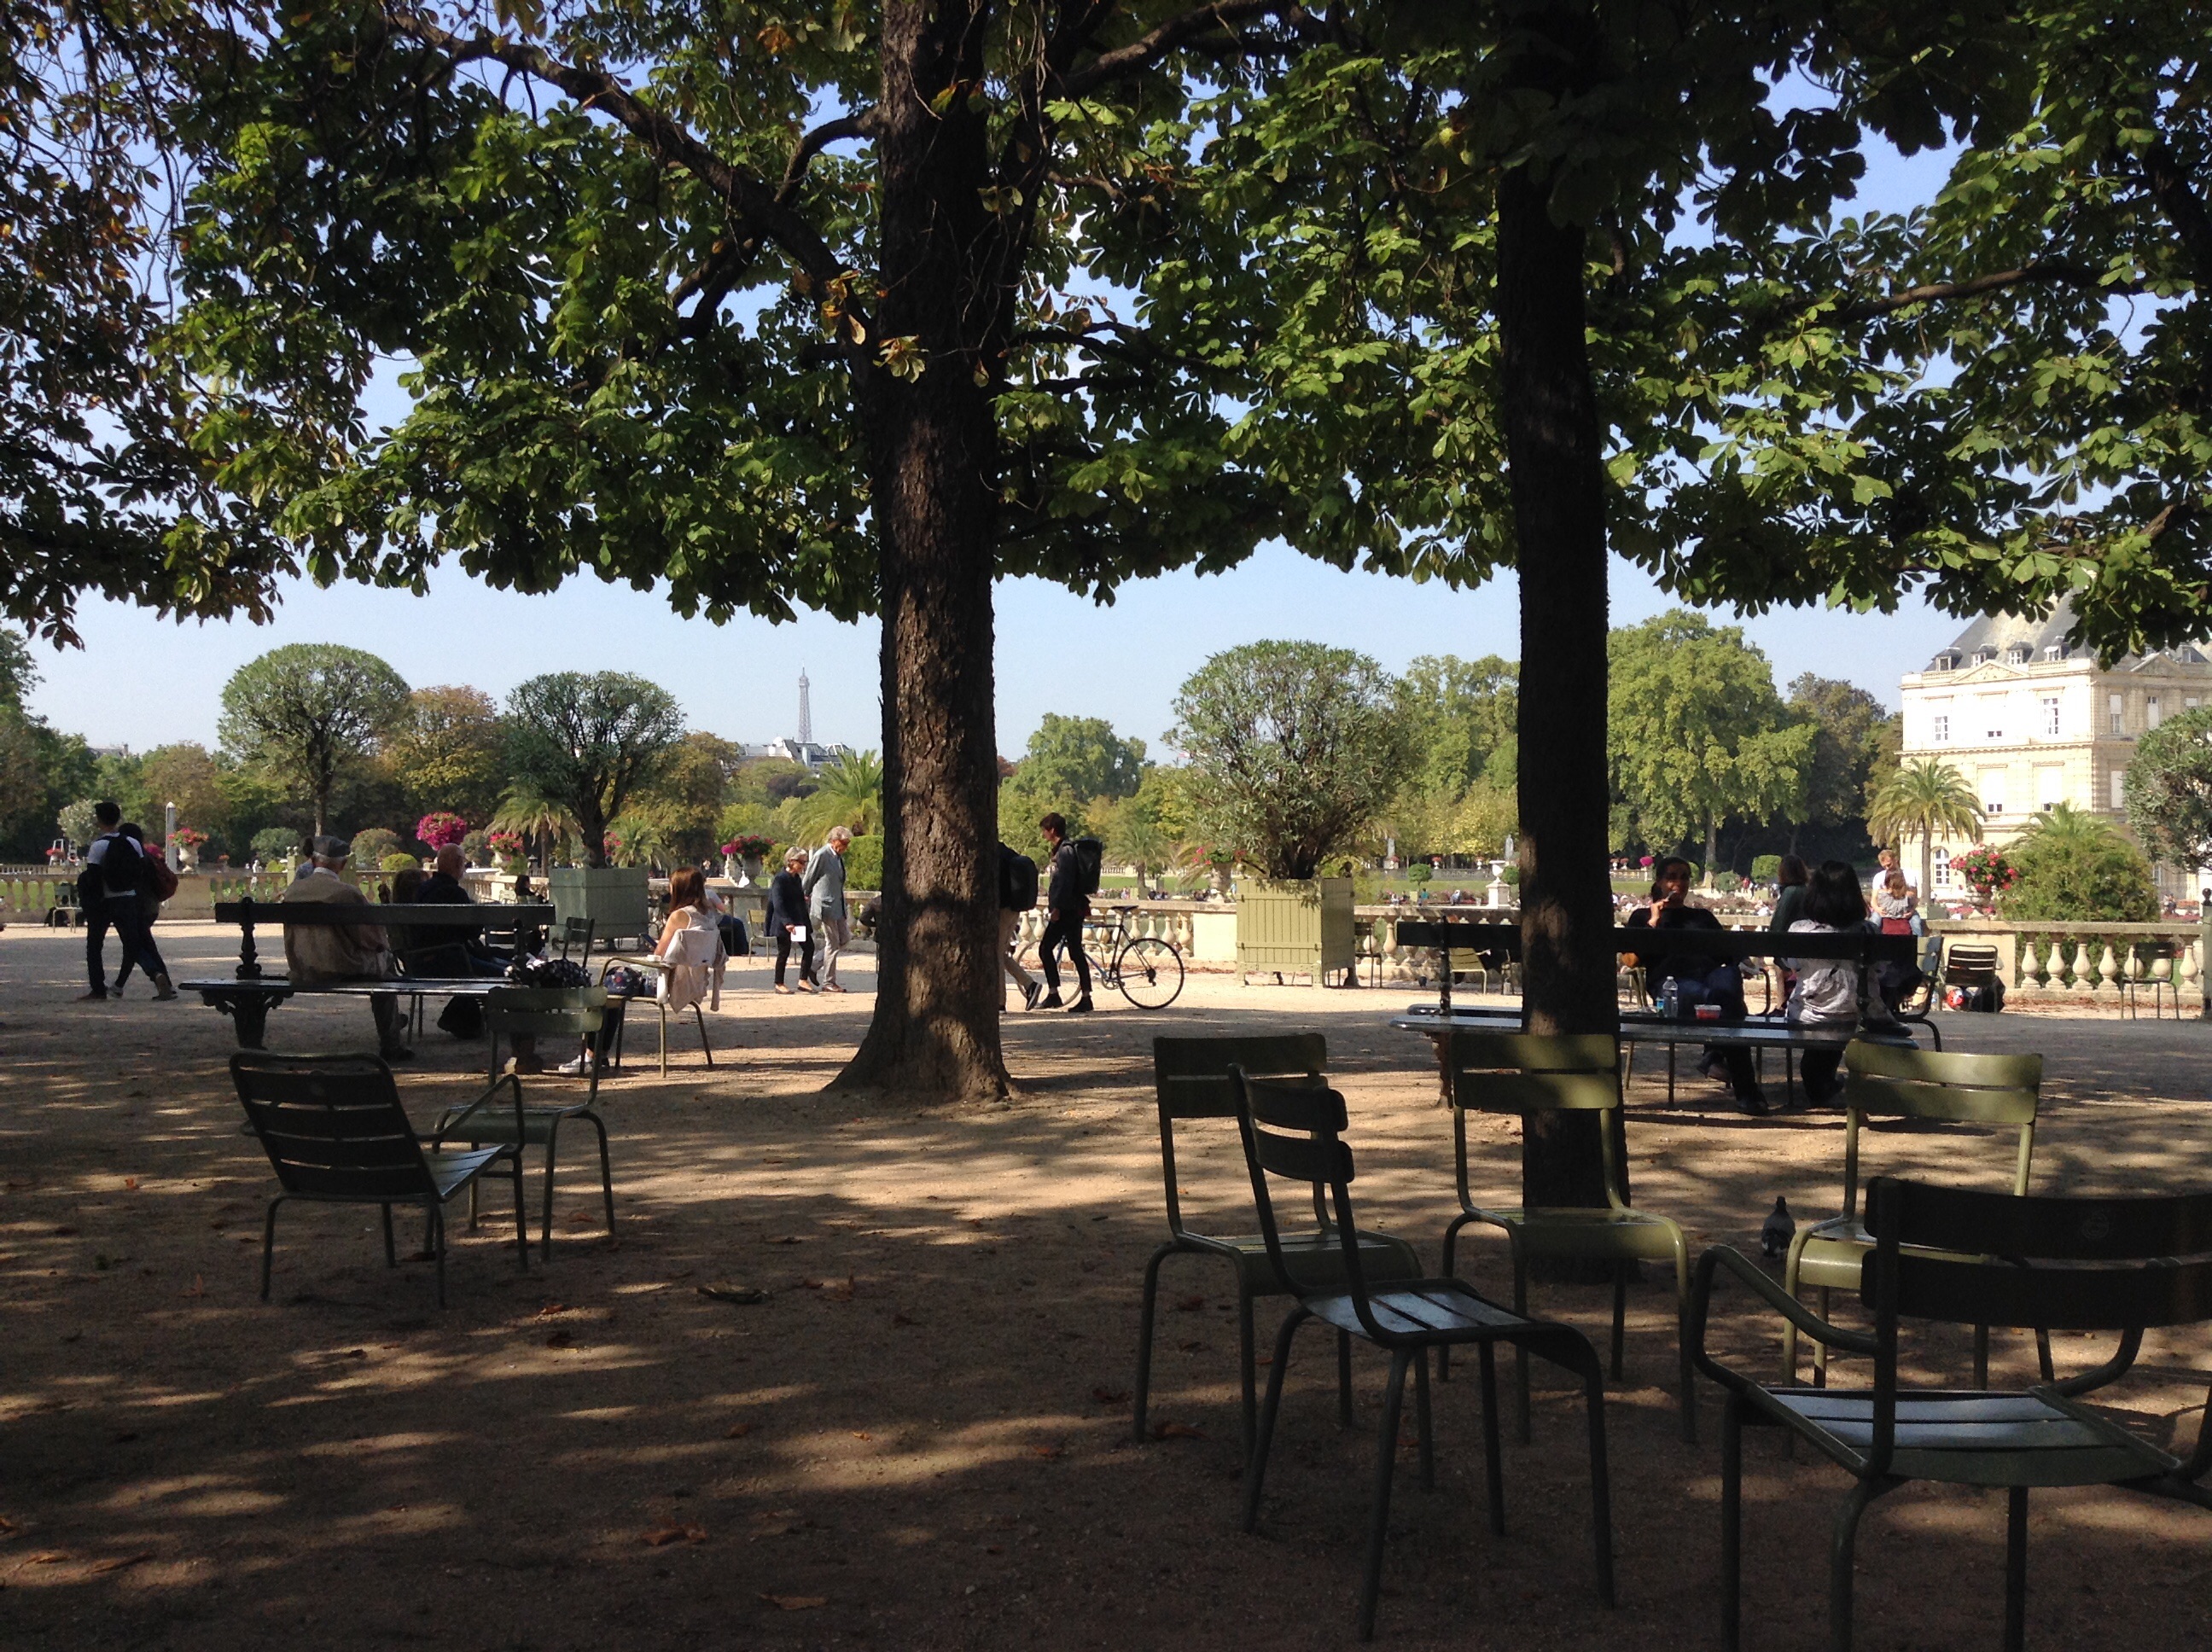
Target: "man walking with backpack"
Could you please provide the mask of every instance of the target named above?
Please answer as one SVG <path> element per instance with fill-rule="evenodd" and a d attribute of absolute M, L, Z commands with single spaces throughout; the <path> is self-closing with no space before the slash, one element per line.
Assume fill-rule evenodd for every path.
<path fill-rule="evenodd" d="M 1040 944 L 1040 957 L 1046 987 L 1042 1008 L 1062 1007 L 1055 951 L 1063 943 L 1069 951 L 1078 982 L 1079 999 L 1066 1008 L 1073 1013 L 1092 1012 L 1090 964 L 1083 947 L 1083 925 L 1088 914 L 1088 881 L 1084 859 L 1075 843 L 1067 839 L 1065 817 L 1054 811 L 1043 817 L 1039 826 L 1050 851 L 1047 890 L 1048 920 Z"/>
<path fill-rule="evenodd" d="M 93 811 L 100 833 L 85 853 L 85 868 L 79 879 L 80 901 L 87 918 L 89 988 L 79 996 L 79 1001 L 106 999 L 110 994 L 104 975 L 102 950 L 106 932 L 112 926 L 121 943 L 125 972 L 135 963 L 155 985 L 156 999 L 172 999 L 177 996 L 140 910 L 140 896 L 148 879 L 147 855 L 137 842 L 123 834 L 120 809 L 115 802 L 97 802 Z"/>
<path fill-rule="evenodd" d="M 1035 908 L 1038 893 L 1038 872 L 1035 862 L 1001 841 L 998 845 L 1000 910 L 1000 949 L 1003 969 L 1022 992 L 1024 1010 L 1036 1008 L 1041 991 L 1038 982 L 1021 967 L 1015 956 L 1015 942 L 1023 914 Z"/>

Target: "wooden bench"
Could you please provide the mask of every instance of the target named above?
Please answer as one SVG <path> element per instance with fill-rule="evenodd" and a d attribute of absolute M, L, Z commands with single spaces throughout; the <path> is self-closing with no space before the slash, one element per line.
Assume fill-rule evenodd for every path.
<path fill-rule="evenodd" d="M 385 981 L 362 980 L 303 984 L 263 970 L 254 938 L 257 926 L 347 926 L 369 925 L 410 930 L 480 931 L 491 923 L 515 926 L 517 961 L 524 956 L 524 938 L 532 930 L 552 924 L 556 910 L 550 904 L 408 904 L 258 902 L 248 899 L 216 903 L 214 920 L 241 926 L 240 960 L 233 978 L 179 982 L 181 990 L 198 993 L 204 1003 L 232 1017 L 241 1048 L 262 1048 L 269 1011 L 296 995 L 368 997 L 372 995 L 477 996 L 505 983 L 496 978 L 398 975 Z"/>

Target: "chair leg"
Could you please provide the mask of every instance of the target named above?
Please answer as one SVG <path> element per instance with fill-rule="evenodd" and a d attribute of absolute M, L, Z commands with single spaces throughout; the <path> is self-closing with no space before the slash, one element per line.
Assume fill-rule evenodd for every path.
<path fill-rule="evenodd" d="M 1255 1350 L 1254 1297 L 1240 1285 L 1238 1305 L 1239 1360 L 1241 1390 L 1241 1441 L 1244 1458 L 1249 1461 L 1252 1452 L 1256 1426 L 1257 1404 Z"/>
<path fill-rule="evenodd" d="M 1724 1652 L 1739 1652 L 1741 1632 L 1741 1524 L 1742 1401 L 1732 1393 L 1724 1404 L 1722 1442 L 1722 1570 L 1721 1588 L 1722 1643 Z"/>
<path fill-rule="evenodd" d="M 1526 1347 L 1516 1341 L 1515 1346 L 1516 1398 L 1516 1418 L 1519 1442 L 1524 1445 L 1532 1442 L 1529 1358 Z M 1519 1246 L 1515 1246 L 1514 1310 L 1517 1316 L 1527 1318 L 1528 1302 L 1526 1265 Z"/>
<path fill-rule="evenodd" d="M 529 1250 L 524 1181 L 522 1147 L 516 1145 L 512 1161 L 512 1173 L 517 1225 L 518 1263 L 521 1271 L 527 1272 Z M 550 1165 L 549 1160 L 549 1187 Z"/>
<path fill-rule="evenodd" d="M 1249 1534 L 1256 1530 L 1263 1483 L 1291 1344 L 1297 1330 L 1310 1315 L 1303 1305 L 1294 1308 L 1285 1318 L 1276 1339 L 1267 1388 L 1254 1449 L 1247 1464 L 1243 1530 Z"/>
<path fill-rule="evenodd" d="M 1813 1341 L 1814 1387 L 1824 1388 L 1827 1386 L 1827 1343 L 1816 1338 Z M 1825 1286 L 1819 1289 L 1816 1311 L 1822 1320 L 1830 1318 L 1830 1289 Z"/>
<path fill-rule="evenodd" d="M 1463 1212 L 1448 1224 L 1442 1242 L 1441 1273 L 1447 1278 L 1454 1276 L 1456 1242 L 1461 1231 L 1473 1219 Z M 1437 1375 L 1439 1381 L 1449 1381 L 1450 1349 L 1449 1345 L 1439 1345 L 1437 1350 Z"/>
<path fill-rule="evenodd" d="M 1161 1265 L 1179 1248 L 1172 1242 L 1158 1248 L 1146 1263 L 1140 1297 L 1140 1325 L 1136 1374 L 1134 1382 L 1133 1427 L 1134 1441 L 1142 1444 L 1146 1439 L 1148 1402 L 1158 1279 Z M 1246 1454 L 1249 1459 L 1251 1449 L 1248 1442 Z"/>
<path fill-rule="evenodd" d="M 1394 1350 L 1378 1434 L 1375 1491 L 1358 1620 L 1358 1637 L 1364 1642 L 1372 1639 L 1380 1583 L 1400 1425 L 1401 1421 L 1404 1380 L 1410 1356 L 1406 1350 Z"/>
<path fill-rule="evenodd" d="M 270 1200 L 265 1214 L 264 1250 L 260 1295 L 264 1302 L 268 1301 L 270 1294 L 273 1256 L 273 1241 L 278 1207 L 285 1201 L 282 1195 Z"/>
<path fill-rule="evenodd" d="M 1677 1329 L 1680 1392 L 1682 1437 L 1686 1443 L 1696 1444 L 1698 1438 L 1698 1401 L 1689 1321 L 1690 1311 L 1689 1274 L 1686 1258 L 1677 1258 L 1678 1308 Z"/>
<path fill-rule="evenodd" d="M 1988 1387 L 1990 1337 L 1987 1325 L 1977 1325 L 1974 1328 L 1973 1351 L 1974 1368 L 1974 1387 L 1978 1389 L 1987 1390 Z"/>
<path fill-rule="evenodd" d="M 550 1251 L 551 1222 L 559 1117 L 549 1121 L 548 1138 L 545 1148 L 546 1155 L 544 1166 L 544 1185 L 541 1248 L 544 1259 L 550 1261 Z M 521 1150 L 518 1145 L 518 1162 Z"/>
<path fill-rule="evenodd" d="M 1414 1367 L 1420 1484 L 1423 1491 L 1433 1491 L 1435 1486 L 1433 1442 L 1428 1351 L 1423 1348 L 1416 1351 Z"/>
<path fill-rule="evenodd" d="M 1503 1497 L 1502 1457 L 1496 1371 L 1496 1348 L 1493 1341 L 1486 1340 L 1477 1345 L 1481 1399 L 1486 1503 L 1490 1528 L 1494 1535 L 1504 1536 L 1505 1528 Z"/>
<path fill-rule="evenodd" d="M 442 1212 L 438 1204 L 434 1200 L 426 1206 L 426 1248 L 432 1250 L 434 1257 L 437 1305 L 442 1309 L 447 1306 L 446 1276 L 446 1247 L 444 1242 Z"/>
<path fill-rule="evenodd" d="M 2056 1381 L 2051 1343 L 2048 1330 L 2037 1327 L 2035 1334 L 2041 1378 L 2046 1383 Z"/>
<path fill-rule="evenodd" d="M 666 1010 L 664 1002 L 659 1010 L 659 1074 L 665 1077 L 668 1071 L 668 1031 Z"/>
<path fill-rule="evenodd" d="M 396 1250 L 391 1206 L 388 1202 L 381 1206 L 383 1236 L 388 1268 L 397 1266 Z"/>
<path fill-rule="evenodd" d="M 1860 1519 L 1871 1503 L 1897 1482 L 1867 1479 L 1859 1481 L 1837 1512 L 1832 1530 L 1830 1626 L 1831 1652 L 1850 1652 L 1853 1636 L 1853 1598 L 1856 1536 Z"/>
<path fill-rule="evenodd" d="M 1614 1266 L 1613 1302 L 1610 1355 L 1610 1375 L 1616 1383 L 1622 1379 L 1624 1368 L 1625 1311 L 1629 1264 L 1617 1260 Z"/>
<path fill-rule="evenodd" d="M 1590 1355 L 1584 1376 L 1592 1497 L 1593 1537 L 1597 1586 L 1601 1604 L 1610 1609 L 1615 1603 L 1613 1546 L 1610 1513 L 1610 1481 L 1605 1424 L 1604 1383 L 1602 1375 L 1596 1366 L 1594 1351 L 1586 1350 Z"/>
<path fill-rule="evenodd" d="M 712 1069 L 714 1065 L 711 1048 L 703 1019 L 703 1007 L 696 1002 L 693 1006 L 696 1023 L 701 1035 L 702 1050 L 708 1068 Z"/>
<path fill-rule="evenodd" d="M 607 1132 L 603 1122 L 595 1114 L 586 1114 L 585 1117 L 592 1123 L 597 1133 L 602 1174 L 603 1197 L 610 1241 L 614 1237 L 615 1223 Z"/>
<path fill-rule="evenodd" d="M 1349 1333 L 1340 1330 L 1336 1338 L 1337 1353 L 1340 1427 L 1349 1429 L 1354 1424 L 1351 1370 L 1351 1337 Z"/>
<path fill-rule="evenodd" d="M 2008 1489 L 2005 1613 L 2003 1652 L 2023 1652 L 2024 1640 L 2028 1497 L 2028 1487 L 2016 1486 Z"/>

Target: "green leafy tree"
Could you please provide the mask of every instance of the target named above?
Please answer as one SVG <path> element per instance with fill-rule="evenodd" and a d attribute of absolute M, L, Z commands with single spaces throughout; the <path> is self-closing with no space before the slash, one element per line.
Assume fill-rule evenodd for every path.
<path fill-rule="evenodd" d="M 2154 859 L 2185 870 L 2194 878 L 2198 868 L 2212 865 L 2212 708 L 2197 708 L 2169 719 L 2141 738 L 2126 771 L 2124 799 L 2128 822 L 2138 841 Z"/>
<path fill-rule="evenodd" d="M 514 834 L 527 845 L 536 844 L 540 872 L 549 870 L 563 843 L 580 840 L 580 829 L 572 807 L 538 789 L 535 783 L 526 780 L 509 788 L 489 824 L 493 832 Z"/>
<path fill-rule="evenodd" d="M 1922 759 L 1902 764 L 1872 802 L 1868 823 L 1869 834 L 1880 843 L 1891 846 L 1917 837 L 1920 841 L 1921 865 L 1918 886 L 1924 898 L 1932 887 L 1932 848 L 1937 835 L 1966 836 L 1979 841 L 1983 834 L 1981 805 L 1973 789 L 1955 768 L 1935 759 Z"/>
<path fill-rule="evenodd" d="M 1802 807 L 1792 822 L 1835 828 L 1866 818 L 1869 780 L 1881 754 L 1883 738 L 1893 716 L 1872 694 L 1851 683 L 1805 672 L 1789 683 L 1786 703 L 1790 715 L 1813 725 L 1814 735 Z"/>
<path fill-rule="evenodd" d="M 511 692 L 507 707 L 507 768 L 518 783 L 573 817 L 586 866 L 608 865 L 604 841 L 609 822 L 621 814 L 632 794 L 643 791 L 657 777 L 684 732 L 680 710 L 672 695 L 644 678 L 623 673 L 559 672 L 530 678 Z"/>
<path fill-rule="evenodd" d="M 297 853 L 300 847 L 299 834 L 285 828 L 276 827 L 264 829 L 255 833 L 251 840 L 250 852 L 252 858 L 271 867 Z"/>
<path fill-rule="evenodd" d="M 842 825 L 860 835 L 879 834 L 884 818 L 884 767 L 875 751 L 845 753 L 817 773 L 815 789 L 792 805 L 788 821 L 805 841 L 821 842 L 831 828 Z"/>
<path fill-rule="evenodd" d="M 2157 919 L 2160 905 L 2151 865 L 2109 821 L 2063 804 L 2043 815 L 2007 851 L 2019 876 L 2001 900 L 2001 910 L 2007 920 L 2148 922 Z"/>
<path fill-rule="evenodd" d="M 442 685 L 413 690 L 407 715 L 386 737 L 382 752 L 405 789 L 407 808 L 416 818 L 441 811 L 457 813 L 475 826 L 488 821 L 505 791 L 504 738 L 496 703 L 490 695 L 473 687 Z"/>
<path fill-rule="evenodd" d="M 403 840 L 397 831 L 386 828 L 369 828 L 356 834 L 350 841 L 349 865 L 353 871 L 367 872 L 381 869 L 386 859 L 401 853 Z"/>
<path fill-rule="evenodd" d="M 197 742 L 182 742 L 154 749 L 144 755 L 139 768 L 149 817 L 144 823 L 151 829 L 159 829 L 168 802 L 177 805 L 179 824 L 200 829 L 228 847 L 231 821 L 230 801 L 222 785 L 222 769 L 214 755 Z"/>
<path fill-rule="evenodd" d="M 1376 662 L 1352 651 L 1306 642 L 1276 641 L 1247 645 L 1214 655 L 1184 683 L 1174 705 L 1179 725 L 1170 738 L 1188 756 L 1188 807 L 1196 832 L 1215 845 L 1231 848 L 1262 876 L 1280 879 L 1311 879 L 1327 858 L 1341 852 L 1388 803 L 1407 757 L 1407 738 L 1395 714 L 1391 680 Z"/>
<path fill-rule="evenodd" d="M 1729 817 L 1789 817 L 1802 809 L 1818 731 L 1816 724 L 1792 722 L 1776 693 L 1767 660 L 1735 628 L 1716 628 L 1699 616 L 1677 610 L 1612 634 L 1608 645 L 1609 732 L 1615 781 L 1642 841 L 1658 853 L 1702 830 L 1707 879 L 1713 874 L 1720 823 Z"/>
<path fill-rule="evenodd" d="M 1118 737 L 1107 720 L 1047 714 L 1029 739 L 1024 754 L 1010 782 L 1040 799 L 1081 803 L 1095 799 L 1115 799 L 1134 796 L 1140 787 L 1146 765 L 1145 741 Z"/>
<path fill-rule="evenodd" d="M 813 3 L 765 18 L 650 0 L 504 10 L 346 0 L 327 9 L 233 14 L 228 59 L 198 112 L 206 176 L 190 210 L 180 338 L 211 395 L 194 437 L 270 507 L 319 574 L 416 582 L 442 556 L 496 583 L 539 591 L 579 572 L 665 586 L 683 612 L 791 614 L 795 604 L 882 617 L 886 902 L 872 1028 L 842 1081 L 960 1096 L 1004 1095 L 991 838 L 994 787 L 992 580 L 1030 573 L 1103 597 L 1122 579 L 1192 562 L 1223 567 L 1278 530 L 1295 492 L 1231 455 L 1233 357 L 1153 349 L 1147 308 L 1102 300 L 1104 239 L 1139 257 L 1176 171 L 1152 124 L 1211 89 L 1330 42 L 1332 29 L 1293 0 L 1198 5 Z M 357 410 L 375 362 L 408 355 L 414 406 L 388 437 L 369 436 Z"/>
<path fill-rule="evenodd" d="M 1460 799 L 1498 762 L 1504 768 L 1509 787 L 1516 744 L 1519 672 L 1516 663 L 1492 655 L 1468 661 L 1446 655 L 1417 657 L 1395 683 L 1395 714 L 1407 730 L 1413 754 L 1409 773 L 1410 782 L 1423 794 Z"/>
<path fill-rule="evenodd" d="M 738 746 L 708 732 L 688 732 L 672 749 L 655 778 L 633 799 L 624 816 L 635 830 L 648 831 L 665 864 L 703 864 L 716 856 L 721 838 L 717 830 L 733 772 L 740 763 Z"/>
<path fill-rule="evenodd" d="M 224 750 L 237 762 L 264 769 L 292 795 L 306 799 L 316 834 L 330 830 L 332 797 L 344 770 L 367 763 L 379 743 L 398 727 L 409 712 L 409 690 L 404 680 L 384 660 L 358 649 L 331 644 L 292 644 L 275 649 L 238 670 L 224 687 L 218 730 Z"/>

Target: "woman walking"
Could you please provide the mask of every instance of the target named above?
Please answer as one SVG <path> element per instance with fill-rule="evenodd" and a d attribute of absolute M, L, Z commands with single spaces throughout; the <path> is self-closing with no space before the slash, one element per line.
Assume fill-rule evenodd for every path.
<path fill-rule="evenodd" d="M 809 925 L 808 903 L 802 877 L 807 857 L 804 849 L 795 847 L 787 851 L 783 870 L 772 878 L 767 899 L 766 923 L 775 938 L 775 991 L 788 996 L 793 989 L 785 981 L 787 966 L 795 936 L 800 949 L 798 988 L 812 993 L 813 935 Z"/>

